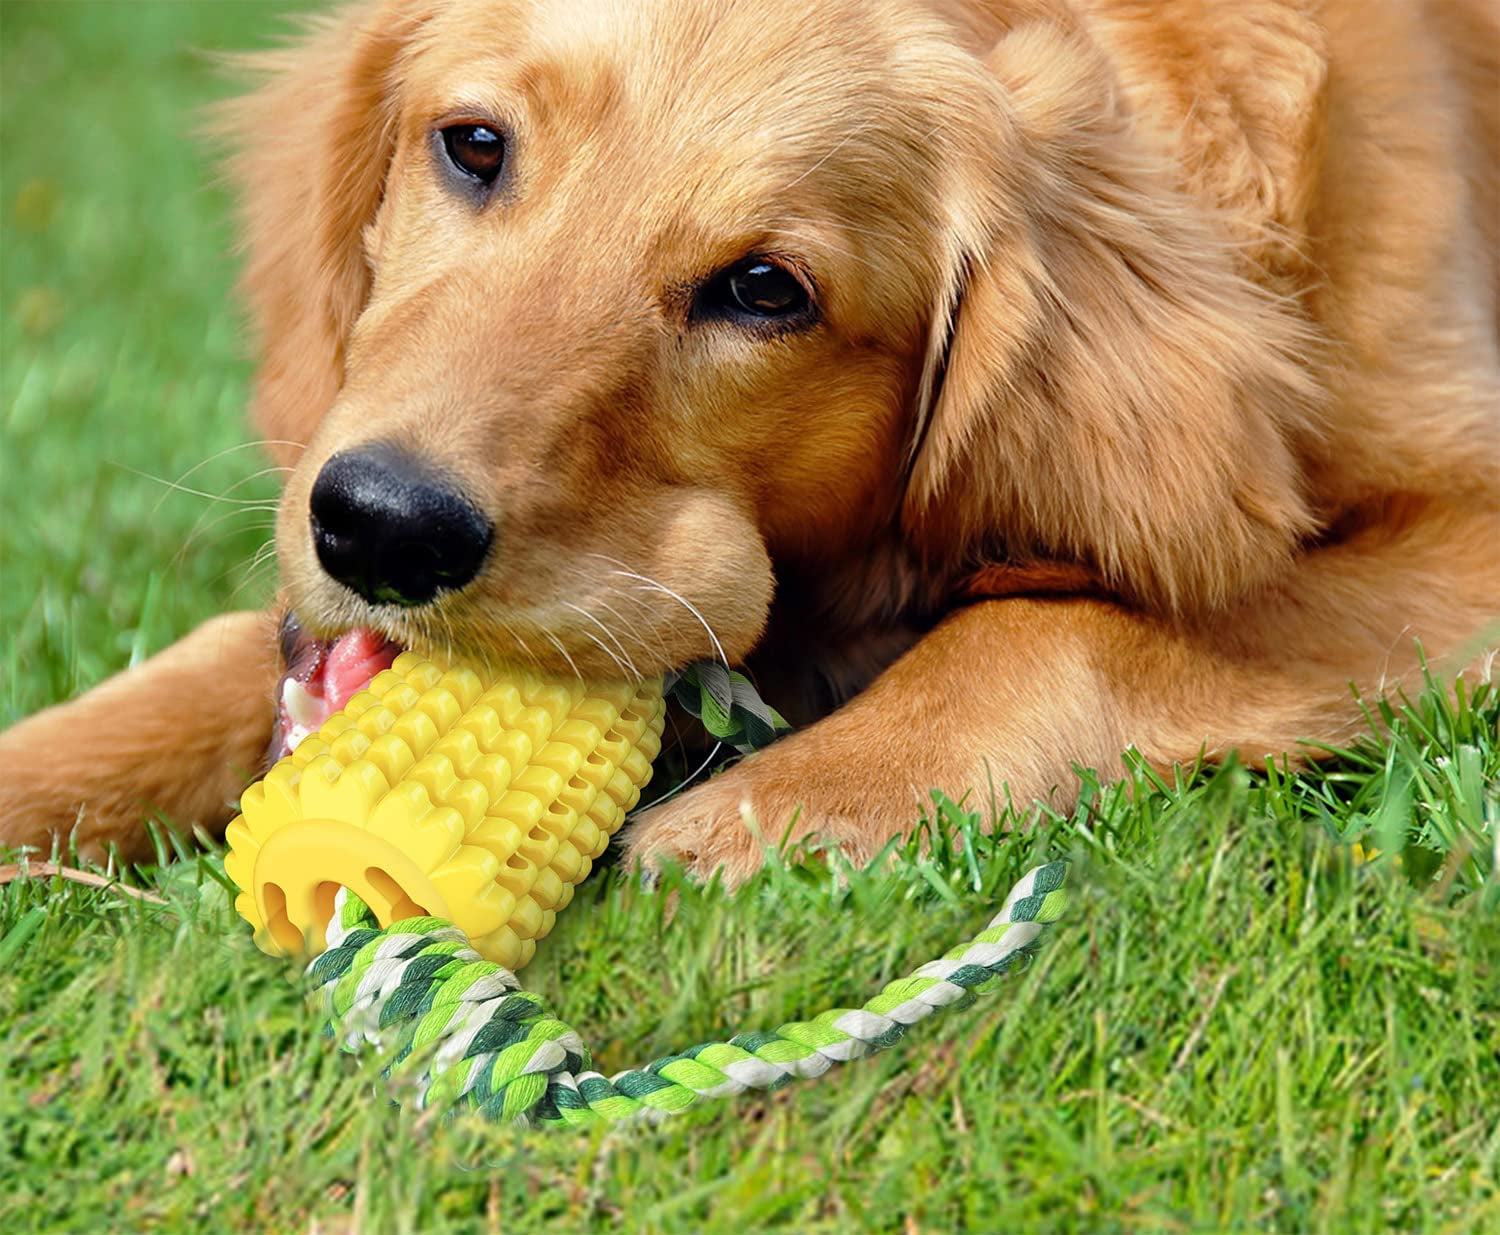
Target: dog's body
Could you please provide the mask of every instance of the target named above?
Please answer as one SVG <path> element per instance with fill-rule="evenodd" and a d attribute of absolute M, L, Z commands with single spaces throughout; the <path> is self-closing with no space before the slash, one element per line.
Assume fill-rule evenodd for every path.
<path fill-rule="evenodd" d="M 913 822 L 928 788 L 1066 799 L 1075 762 L 1110 769 L 1128 744 L 1158 766 L 1237 749 L 1252 760 L 1347 738 L 1364 722 L 1353 694 L 1413 684 L 1421 647 L 1440 672 L 1486 672 L 1500 606 L 1500 21 L 1485 0 L 910 0 L 642 0 L 598 7 L 565 0 L 377 0 L 348 10 L 269 64 L 270 81 L 235 111 L 250 251 L 247 288 L 264 337 L 255 418 L 267 439 L 298 441 L 278 532 L 287 601 L 315 633 L 371 626 L 396 639 L 593 673 L 650 672 L 715 651 L 749 662 L 801 731 L 644 817 L 632 846 L 742 879 L 790 821 L 861 858 Z M 236 614 L 81 699 L 23 722 L 0 740 L 0 841 L 41 844 L 55 830 L 138 853 L 144 808 L 211 825 L 264 756 L 276 670 L 270 619 Z M 396 454 L 475 536 L 475 572 L 419 601 L 337 565 L 318 514 L 335 456 L 390 470 L 359 452 L 371 443 Z"/>

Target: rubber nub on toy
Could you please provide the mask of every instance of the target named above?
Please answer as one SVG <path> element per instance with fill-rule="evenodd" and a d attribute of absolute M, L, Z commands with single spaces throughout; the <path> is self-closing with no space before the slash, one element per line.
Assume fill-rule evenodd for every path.
<path fill-rule="evenodd" d="M 372 908 L 382 926 L 419 915 L 446 918 L 464 930 L 481 956 L 513 969 L 524 966 L 639 797 L 659 748 L 665 708 L 659 682 L 601 685 L 512 673 L 488 684 L 467 668 L 443 668 L 408 651 L 242 795 L 240 816 L 228 827 L 225 869 L 241 890 L 235 907 L 255 929 L 257 945 L 275 955 L 320 953 L 338 889 L 346 886 Z"/>

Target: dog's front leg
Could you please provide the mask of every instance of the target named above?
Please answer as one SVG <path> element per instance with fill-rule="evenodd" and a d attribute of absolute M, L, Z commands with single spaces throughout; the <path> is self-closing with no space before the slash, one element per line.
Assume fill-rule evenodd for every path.
<path fill-rule="evenodd" d="M 143 664 L 115 676 L 79 698 L 29 717 L 0 735 L 0 846 L 36 846 L 48 852 L 55 838 L 75 839 L 83 856 L 99 858 L 112 847 L 123 860 L 139 860 L 151 854 L 145 820 L 155 814 L 181 825 L 198 824 L 216 832 L 229 819 L 231 801 L 260 768 L 271 736 L 274 686 L 279 672 L 275 619 L 269 612 L 241 612 L 215 618 Z"/>
<path fill-rule="evenodd" d="M 1071 762 L 1113 767 L 1128 740 L 1110 676 L 1099 668 L 1112 645 L 1139 638 L 1135 620 L 1098 601 L 1025 599 L 984 602 L 959 611 L 931 632 L 856 698 L 823 720 L 746 759 L 711 781 L 647 813 L 628 834 L 628 853 L 650 863 L 664 859 L 680 863 L 701 878 L 718 871 L 730 887 L 745 880 L 783 840 L 813 839 L 862 864 L 892 837 L 912 828 L 934 788 L 988 803 L 991 786 L 1021 803 L 1044 797 L 1065 806 L 1077 790 Z"/>
<path fill-rule="evenodd" d="M 1093 599 L 1009 599 L 980 602 L 951 615 L 845 707 L 699 787 L 647 813 L 628 840 L 632 856 L 678 861 L 701 877 L 719 869 L 730 886 L 748 878 L 782 839 L 811 836 L 860 862 L 915 823 L 933 788 L 987 808 L 991 786 L 1023 808 L 1038 797 L 1065 808 L 1076 794 L 1075 763 L 1118 774 L 1127 745 L 1157 768 L 1236 750 L 1249 762 L 1305 753 L 1304 739 L 1343 745 L 1369 725 L 1350 685 L 1368 697 L 1422 686 L 1423 655 L 1435 674 L 1491 675 L 1500 638 L 1500 517 L 1493 512 L 1432 508 L 1400 522 L 1391 517 L 1344 542 L 1308 553 L 1282 582 L 1248 596 L 1238 607 L 1197 623 L 1170 623 Z"/>

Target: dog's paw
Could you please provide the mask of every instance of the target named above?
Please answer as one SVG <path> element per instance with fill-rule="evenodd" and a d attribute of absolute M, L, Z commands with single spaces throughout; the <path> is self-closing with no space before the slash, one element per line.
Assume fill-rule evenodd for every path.
<path fill-rule="evenodd" d="M 718 874 L 722 887 L 736 889 L 789 846 L 801 851 L 837 848 L 848 861 L 863 866 L 892 833 L 869 819 L 861 826 L 818 804 L 816 787 L 778 773 L 775 749 L 754 757 L 668 802 L 649 810 L 632 824 L 625 837 L 625 858 L 650 873 L 667 864 L 679 866 L 702 882 Z"/>

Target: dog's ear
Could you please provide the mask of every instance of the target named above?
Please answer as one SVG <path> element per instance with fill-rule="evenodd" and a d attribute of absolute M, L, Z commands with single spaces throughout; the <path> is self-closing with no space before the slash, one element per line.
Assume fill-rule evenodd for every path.
<path fill-rule="evenodd" d="M 986 117 L 971 118 L 973 141 L 958 150 L 949 195 L 949 274 L 936 317 L 903 522 L 912 543 L 928 564 L 998 558 L 1079 563 L 1112 592 L 1162 612 L 1199 612 L 1225 604 L 1283 565 L 1314 523 L 1302 494 L 1295 441 L 1314 431 L 1308 331 L 1294 311 L 1247 278 L 1231 237 L 1205 204 L 1181 191 L 1165 153 L 1131 126 L 1109 63 L 1078 31 L 1034 24 L 1004 35 L 987 58 Z"/>
<path fill-rule="evenodd" d="M 378 0 L 346 8 L 310 24 L 302 37 L 288 47 L 241 58 L 238 65 L 263 81 L 257 90 L 222 107 L 214 126 L 231 139 L 234 150 L 228 169 L 239 190 L 246 264 L 241 284 L 258 334 L 259 360 L 252 415 L 278 461 L 286 462 L 306 439 L 335 398 L 343 379 L 344 346 L 369 292 L 370 274 L 364 249 L 365 232 L 375 218 L 395 144 L 397 69 L 404 49 L 427 16 L 427 5 L 416 0 Z"/>

